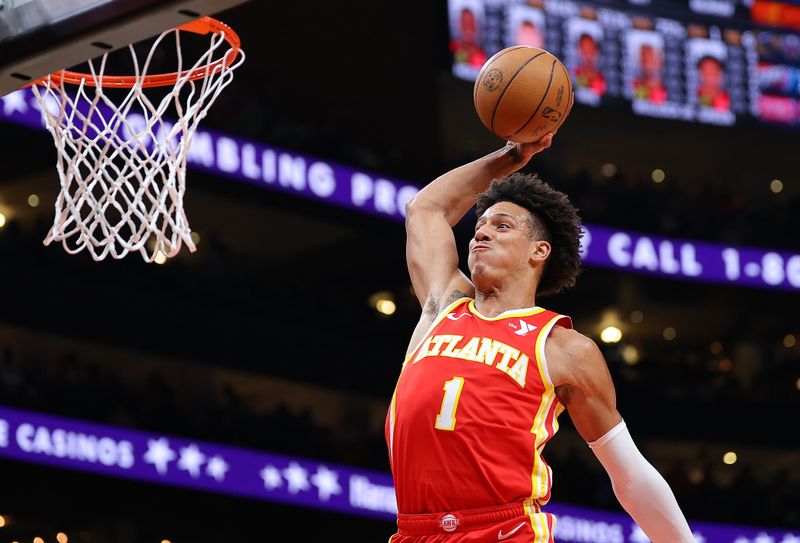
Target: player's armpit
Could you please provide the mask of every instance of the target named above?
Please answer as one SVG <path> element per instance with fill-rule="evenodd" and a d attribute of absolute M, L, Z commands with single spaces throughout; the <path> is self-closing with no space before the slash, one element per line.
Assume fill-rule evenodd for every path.
<path fill-rule="evenodd" d="M 410 355 L 417 346 L 421 343 L 429 329 L 441 312 L 456 301 L 462 298 L 474 296 L 474 289 L 466 292 L 456 289 L 449 291 L 448 295 L 442 299 L 437 301 L 432 296 L 425 304 L 420 319 L 417 324 L 413 333 L 406 352 L 406 358 Z"/>
<path fill-rule="evenodd" d="M 613 383 L 604 358 L 596 344 L 590 339 L 571 329 L 556 327 L 551 333 L 545 346 L 548 367 L 559 399 L 566 407 L 570 417 L 582 438 L 588 442 L 595 441 L 619 423 L 622 419 L 616 408 L 616 397 Z"/>

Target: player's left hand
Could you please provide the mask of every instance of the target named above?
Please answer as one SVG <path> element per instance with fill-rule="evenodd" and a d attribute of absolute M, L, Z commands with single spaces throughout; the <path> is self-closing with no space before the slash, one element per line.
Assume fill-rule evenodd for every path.
<path fill-rule="evenodd" d="M 519 168 L 528 163 L 533 156 L 550 147 L 555 133 L 549 132 L 537 141 L 529 143 L 508 142 L 506 148 Z"/>

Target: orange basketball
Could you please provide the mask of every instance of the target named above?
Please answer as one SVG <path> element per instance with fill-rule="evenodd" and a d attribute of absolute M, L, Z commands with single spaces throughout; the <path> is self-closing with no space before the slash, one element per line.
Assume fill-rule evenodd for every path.
<path fill-rule="evenodd" d="M 573 102 L 572 84 L 567 70 L 557 58 L 545 50 L 528 46 L 516 46 L 499 51 L 484 64 L 475 82 L 474 89 L 474 102 L 479 118 L 490 131 L 501 138 L 517 142 L 535 142 L 548 132 L 556 132 L 570 112 Z"/>

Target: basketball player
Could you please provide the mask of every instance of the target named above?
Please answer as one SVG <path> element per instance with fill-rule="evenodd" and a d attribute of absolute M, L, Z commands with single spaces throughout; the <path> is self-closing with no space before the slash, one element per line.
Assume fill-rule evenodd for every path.
<path fill-rule="evenodd" d="M 551 133 L 537 143 L 513 144 L 441 176 L 419 192 L 407 207 L 407 260 L 413 286 L 422 306 L 422 315 L 412 338 L 388 412 L 386 434 L 398 503 L 398 533 L 390 537 L 390 543 L 553 542 L 554 516 L 542 511 L 550 496 L 552 472 L 541 456 L 543 447 L 558 429 L 557 416 L 566 408 L 577 430 L 608 472 L 620 503 L 654 543 L 683 543 L 695 541 L 667 483 L 639 452 L 616 408 L 614 388 L 604 358 L 592 340 L 572 330 L 570 319 L 537 306 L 537 298 L 573 285 L 579 270 L 579 217 L 566 196 L 531 175 L 513 173 L 552 143 Z M 460 273 L 453 227 L 476 202 L 479 216 L 469 248 L 468 267 L 472 278 Z"/>

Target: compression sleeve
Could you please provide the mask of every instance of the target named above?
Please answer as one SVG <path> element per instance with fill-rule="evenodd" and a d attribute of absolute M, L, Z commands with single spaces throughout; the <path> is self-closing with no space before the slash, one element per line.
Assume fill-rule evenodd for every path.
<path fill-rule="evenodd" d="M 696 543 L 684 516 L 668 484 L 658 472 L 642 455 L 633 441 L 624 421 L 621 422 L 596 441 L 588 444 L 609 475 L 615 495 L 623 507 L 650 539 L 655 543 Z"/>

